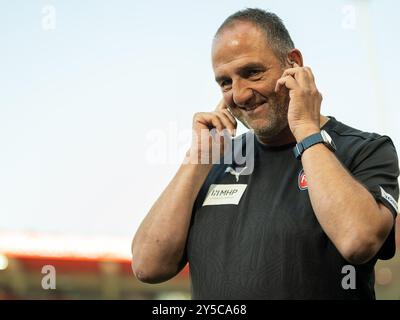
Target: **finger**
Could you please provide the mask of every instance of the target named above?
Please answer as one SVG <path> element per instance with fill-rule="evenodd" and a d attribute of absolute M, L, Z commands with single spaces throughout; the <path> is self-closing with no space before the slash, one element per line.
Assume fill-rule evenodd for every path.
<path fill-rule="evenodd" d="M 296 67 L 301 67 L 295 62 L 293 62 L 293 66 Z"/>
<path fill-rule="evenodd" d="M 232 113 L 229 109 L 224 110 L 222 111 L 231 121 L 235 126 L 236 127 L 237 127 L 237 123 L 236 119 Z"/>
<path fill-rule="evenodd" d="M 304 69 L 310 77 L 311 78 L 314 83 L 315 81 L 315 79 L 312 71 L 310 67 L 304 67 Z"/>
<path fill-rule="evenodd" d="M 300 72 L 300 69 L 298 68 L 289 68 L 287 69 L 283 72 L 281 79 L 282 78 L 288 76 L 290 76 L 295 77 L 298 72 Z"/>
<path fill-rule="evenodd" d="M 206 126 L 210 129 L 214 128 L 218 131 L 216 132 L 222 132 L 222 131 L 224 128 L 224 126 L 219 118 L 213 113 L 204 112 L 206 113 L 202 113 L 198 114 L 198 116 L 196 120 L 197 121 L 202 124 Z"/>
<path fill-rule="evenodd" d="M 284 86 L 290 90 L 296 89 L 299 88 L 299 85 L 295 79 L 291 76 L 287 76 L 283 77 L 282 76 L 279 80 L 278 78 L 275 88 L 275 92 L 277 92 Z"/>
<path fill-rule="evenodd" d="M 291 76 L 297 80 L 300 86 L 307 88 L 311 87 L 312 78 L 309 75 L 305 69 L 306 68 L 295 67 L 297 68 L 290 68 L 285 70 L 282 76 L 282 77 Z"/>
<path fill-rule="evenodd" d="M 296 76 L 294 75 L 302 69 L 297 67 L 296 68 L 292 67 L 294 68 L 289 68 L 285 69 L 282 75 L 282 77 L 290 75 L 291 76 Z"/>
<path fill-rule="evenodd" d="M 234 117 L 232 112 L 229 107 L 224 101 L 223 98 L 218 104 L 215 110 L 215 111 L 219 112 L 221 111 L 225 113 L 229 118 L 235 126 L 235 128 L 237 127 L 237 123 L 235 117 Z"/>
<path fill-rule="evenodd" d="M 216 129 L 219 134 L 225 129 L 225 126 L 220 119 L 220 118 L 214 115 L 211 115 L 210 118 L 210 122 L 215 129 Z"/>
<path fill-rule="evenodd" d="M 236 120 L 231 121 L 233 120 L 225 113 L 229 113 L 227 112 L 219 112 L 215 114 L 219 117 L 219 118 L 225 127 L 229 132 L 231 136 L 234 136 L 236 132 Z"/>
<path fill-rule="evenodd" d="M 228 108 L 223 99 L 217 104 L 217 105 L 214 111 L 221 111 L 227 109 L 228 109 Z"/>
<path fill-rule="evenodd" d="M 233 113 L 230 107 L 227 104 L 227 109 L 224 109 L 223 112 L 227 113 L 230 118 L 232 118 L 233 122 L 237 123 L 236 122 L 236 118 Z"/>

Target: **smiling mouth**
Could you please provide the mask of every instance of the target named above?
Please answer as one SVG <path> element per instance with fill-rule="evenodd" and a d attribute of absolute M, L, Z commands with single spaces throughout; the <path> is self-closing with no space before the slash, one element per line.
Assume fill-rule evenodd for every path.
<path fill-rule="evenodd" d="M 240 109 L 249 114 L 255 113 L 255 112 L 263 107 L 267 102 L 267 101 L 264 102 L 256 104 L 249 108 L 240 108 Z"/>

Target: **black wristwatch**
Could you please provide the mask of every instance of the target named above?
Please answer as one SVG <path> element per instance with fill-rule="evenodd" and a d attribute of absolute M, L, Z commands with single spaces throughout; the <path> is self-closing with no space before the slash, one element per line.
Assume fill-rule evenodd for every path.
<path fill-rule="evenodd" d="M 333 141 L 331 137 L 329 135 L 325 130 L 321 130 L 321 131 L 310 136 L 304 139 L 295 146 L 293 150 L 294 154 L 297 159 L 300 159 L 304 151 L 315 144 L 322 143 L 329 148 L 332 152 L 336 152 L 336 146 Z"/>

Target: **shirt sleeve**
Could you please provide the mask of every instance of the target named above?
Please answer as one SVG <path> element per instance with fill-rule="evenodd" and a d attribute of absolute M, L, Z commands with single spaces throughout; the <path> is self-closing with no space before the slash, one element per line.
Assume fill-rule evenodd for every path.
<path fill-rule="evenodd" d="M 362 145 L 354 160 L 351 170 L 354 177 L 367 188 L 376 200 L 380 202 L 387 207 L 396 219 L 398 210 L 399 186 L 398 180 L 399 172 L 399 166 L 397 154 L 394 146 L 390 138 L 386 136 L 381 136 L 374 139 L 367 139 Z M 395 252 L 395 224 L 378 254 L 377 258 L 382 259 L 389 259 L 394 256 Z"/>

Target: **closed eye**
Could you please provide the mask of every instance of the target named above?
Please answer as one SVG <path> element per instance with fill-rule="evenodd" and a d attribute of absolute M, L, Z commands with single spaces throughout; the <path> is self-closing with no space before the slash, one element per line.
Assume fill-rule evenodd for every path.
<path fill-rule="evenodd" d="M 238 74 L 242 77 L 248 79 L 260 77 L 263 73 L 269 69 L 268 67 L 263 64 L 259 63 L 250 63 L 246 65 L 245 65 L 240 68 L 239 67 Z"/>
<path fill-rule="evenodd" d="M 224 79 L 226 80 L 222 80 L 218 82 L 220 87 L 223 89 L 225 89 L 229 88 L 230 85 L 231 87 L 232 81 L 229 79 Z"/>
<path fill-rule="evenodd" d="M 250 78 L 260 76 L 263 71 L 262 70 L 258 70 L 252 69 L 254 70 L 246 70 L 243 75 L 246 78 Z"/>

